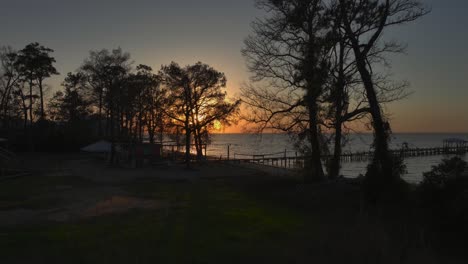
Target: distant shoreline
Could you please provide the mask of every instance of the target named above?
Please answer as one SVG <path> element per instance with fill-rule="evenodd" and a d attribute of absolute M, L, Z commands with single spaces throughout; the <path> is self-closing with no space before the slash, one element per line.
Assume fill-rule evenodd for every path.
<path fill-rule="evenodd" d="M 444 135 L 462 135 L 466 134 L 468 137 L 468 132 L 395 132 L 391 134 L 394 135 Z M 257 135 L 255 134 L 262 135 L 269 135 L 282 134 L 287 135 L 287 133 L 277 132 L 279 133 L 273 132 L 263 133 L 259 133 L 243 132 L 235 133 L 229 132 L 231 133 L 212 133 L 212 135 Z M 374 134 L 371 132 L 352 132 L 348 134 L 354 134 L 354 135 L 358 134 L 365 135 L 369 135 Z M 331 133 L 324 133 L 327 134 L 333 134 Z"/>

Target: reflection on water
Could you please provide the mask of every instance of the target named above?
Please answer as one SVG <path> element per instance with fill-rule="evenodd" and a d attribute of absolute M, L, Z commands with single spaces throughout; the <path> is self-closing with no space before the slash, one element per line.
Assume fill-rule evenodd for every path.
<path fill-rule="evenodd" d="M 283 157 L 286 150 L 288 156 L 295 156 L 294 142 L 287 135 L 281 134 L 266 134 L 262 135 L 242 134 L 217 134 L 213 136 L 212 143 L 207 150 L 207 155 L 226 158 L 228 151 L 228 145 L 230 145 L 230 158 L 239 158 L 252 157 L 252 155 L 269 154 L 275 154 L 272 156 Z M 408 143 L 409 148 L 417 148 L 438 147 L 442 146 L 443 140 L 449 138 L 458 138 L 468 140 L 468 134 L 445 134 L 413 133 L 411 134 L 394 134 L 390 143 L 392 149 L 400 149 L 404 143 Z M 422 178 L 422 173 L 430 170 L 432 166 L 439 164 L 443 158 L 449 158 L 442 156 L 428 156 L 424 157 L 410 157 L 405 160 L 407 167 L 408 174 L 403 177 L 410 182 L 419 182 Z M 353 134 L 348 137 L 348 141 L 344 148 L 344 153 L 348 152 L 367 151 L 371 149 L 372 139 L 372 134 Z M 364 174 L 367 166 L 367 162 L 353 162 L 351 163 L 343 163 L 342 174 L 347 177 L 355 177 L 360 174 Z M 464 160 L 468 161 L 468 155 L 464 155 Z"/>

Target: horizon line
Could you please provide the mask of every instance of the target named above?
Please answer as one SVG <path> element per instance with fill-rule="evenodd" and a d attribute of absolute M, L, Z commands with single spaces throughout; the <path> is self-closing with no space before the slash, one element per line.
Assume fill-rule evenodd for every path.
<path fill-rule="evenodd" d="M 403 131 L 399 131 L 397 132 L 393 132 L 389 135 L 394 134 L 468 134 L 468 131 L 462 132 L 457 131 L 453 132 L 442 131 L 440 132 L 418 132 L 410 131 L 412 132 Z M 289 134 L 286 132 L 213 132 L 210 134 L 215 135 L 241 134 Z M 371 134 L 374 132 L 370 131 L 365 131 L 361 132 L 357 131 L 359 132 L 351 132 L 348 134 Z M 326 134 L 333 134 L 331 133 L 323 133 Z"/>

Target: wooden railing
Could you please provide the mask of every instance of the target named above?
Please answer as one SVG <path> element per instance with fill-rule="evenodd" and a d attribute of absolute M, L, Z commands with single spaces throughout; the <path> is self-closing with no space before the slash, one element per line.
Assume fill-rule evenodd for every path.
<path fill-rule="evenodd" d="M 310 157 L 306 156 L 289 156 L 285 155 L 281 157 L 266 157 L 271 154 L 259 155 L 252 155 L 248 158 L 244 157 L 248 155 L 242 154 L 241 159 L 237 153 L 234 158 L 230 161 L 236 163 L 242 163 L 240 162 L 259 164 L 284 168 L 302 168 L 305 161 Z M 391 150 L 391 153 L 396 156 L 400 156 L 406 158 L 428 156 L 464 154 L 468 153 L 468 146 L 461 147 L 454 147 L 416 148 L 409 148 L 397 150 Z M 340 156 L 342 162 L 363 162 L 368 161 L 374 156 L 372 151 L 365 152 L 345 153 Z M 330 155 L 325 155 L 321 157 L 325 162 L 333 157 Z"/>

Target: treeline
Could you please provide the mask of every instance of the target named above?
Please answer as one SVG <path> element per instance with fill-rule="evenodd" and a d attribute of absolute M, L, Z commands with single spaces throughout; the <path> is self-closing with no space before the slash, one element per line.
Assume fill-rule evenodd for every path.
<path fill-rule="evenodd" d="M 399 181 L 402 162 L 390 154 L 388 143 L 391 131 L 389 121 L 384 110 L 384 104 L 405 97 L 407 84 L 390 80 L 384 69 L 389 64 L 385 54 L 403 52 L 404 46 L 394 41 L 385 41 L 383 36 L 389 27 L 403 24 L 413 21 L 426 14 L 429 10 L 417 0 L 257 0 L 255 5 L 266 13 L 265 17 L 259 18 L 252 23 L 253 32 L 246 40 L 242 51 L 252 75 L 252 82 L 244 87 L 242 93 L 245 105 L 250 109 L 245 118 L 258 125 L 259 130 L 267 129 L 285 131 L 298 136 L 298 146 L 310 157 L 305 175 L 307 181 L 323 180 L 327 176 L 334 179 L 339 175 L 341 148 L 345 141 L 345 134 L 354 127 L 357 120 L 368 125 L 374 132 L 374 157 L 368 169 L 365 182 L 375 187 L 368 189 L 374 192 L 371 196 L 376 199 L 385 188 L 389 188 Z M 324 168 L 321 157 L 330 153 L 334 156 Z M 324 132 L 334 132 L 333 138 L 327 138 Z M 328 149 L 329 141 L 334 143 L 332 151 Z"/>
<path fill-rule="evenodd" d="M 52 56 L 53 50 L 33 42 L 18 52 L 9 47 L 2 48 L 0 54 L 1 63 L 0 74 L 0 123 L 3 136 L 11 139 L 15 143 L 31 149 L 52 150 L 58 146 L 70 150 L 75 150 L 80 146 L 98 139 L 107 139 L 113 142 L 138 143 L 143 141 L 147 135 L 150 143 L 163 142 L 163 135 L 173 135 L 174 139 L 185 142 L 188 159 L 191 145 L 195 144 L 198 157 L 202 157 L 202 145 L 206 143 L 214 126 L 227 125 L 234 121 L 239 108 L 239 100 L 230 101 L 224 89 L 226 85 L 226 75 L 201 62 L 183 67 L 174 62 L 163 67 L 156 74 L 150 66 L 140 64 L 134 67 L 129 53 L 124 52 L 120 49 L 92 51 L 77 70 L 67 74 L 62 84 L 63 88 L 53 94 L 48 101 L 45 95 L 44 79 L 59 74 L 54 66 L 55 60 Z"/>

